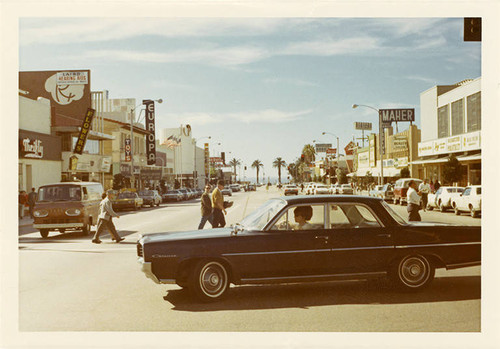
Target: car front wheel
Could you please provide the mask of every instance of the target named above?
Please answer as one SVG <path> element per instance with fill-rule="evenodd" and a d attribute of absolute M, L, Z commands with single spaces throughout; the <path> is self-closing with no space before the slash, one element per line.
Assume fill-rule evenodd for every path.
<path fill-rule="evenodd" d="M 424 256 L 420 255 L 409 255 L 400 259 L 399 262 L 394 265 L 392 272 L 392 277 L 396 286 L 407 290 L 419 290 L 424 288 L 430 284 L 434 278 L 435 273 L 435 269 L 431 262 Z"/>
<path fill-rule="evenodd" d="M 194 296 L 204 302 L 216 301 L 224 297 L 229 288 L 229 280 L 228 273 L 225 266 L 218 261 L 212 260 L 202 260 L 194 268 L 190 278 L 189 287 Z"/>
<path fill-rule="evenodd" d="M 472 206 L 470 209 L 470 213 L 472 218 L 476 218 L 478 217 L 478 213 Z"/>
<path fill-rule="evenodd" d="M 47 229 L 42 229 L 41 228 L 40 233 L 42 237 L 43 238 L 47 238 L 49 233 L 49 230 Z"/>

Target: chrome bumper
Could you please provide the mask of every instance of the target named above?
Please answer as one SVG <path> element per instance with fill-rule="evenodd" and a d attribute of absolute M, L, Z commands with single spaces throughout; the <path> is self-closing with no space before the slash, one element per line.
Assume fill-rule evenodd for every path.
<path fill-rule="evenodd" d="M 147 278 L 149 278 L 158 284 L 176 284 L 175 280 L 171 279 L 159 279 L 153 274 L 152 269 L 152 263 L 150 262 L 145 262 L 143 258 L 139 256 L 138 261 L 141 265 L 141 271 L 145 274 Z"/>
<path fill-rule="evenodd" d="M 85 225 L 82 223 L 54 223 L 50 224 L 33 224 L 33 227 L 39 229 L 45 229 L 52 228 L 56 229 L 61 228 L 69 228 L 82 227 Z"/>

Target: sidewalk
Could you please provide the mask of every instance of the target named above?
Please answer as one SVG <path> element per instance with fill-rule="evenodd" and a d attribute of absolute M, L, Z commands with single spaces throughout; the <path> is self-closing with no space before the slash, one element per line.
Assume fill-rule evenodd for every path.
<path fill-rule="evenodd" d="M 28 216 L 24 216 L 22 219 L 18 219 L 19 225 L 19 227 L 30 226 L 33 224 L 33 219 L 29 217 L 29 214 Z"/>

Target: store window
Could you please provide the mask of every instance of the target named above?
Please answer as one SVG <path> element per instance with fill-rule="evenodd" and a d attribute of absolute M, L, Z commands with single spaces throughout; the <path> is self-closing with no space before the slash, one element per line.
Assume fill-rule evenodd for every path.
<path fill-rule="evenodd" d="M 479 92 L 474 94 L 467 97 L 467 132 L 472 132 L 476 131 L 481 130 L 481 92 Z"/>
<path fill-rule="evenodd" d="M 83 153 L 90 154 L 99 154 L 99 141 L 97 140 L 91 140 L 87 139 L 85 145 L 83 152 Z M 72 148 L 73 150 L 75 146 L 78 139 L 77 137 L 73 137 Z"/>
<path fill-rule="evenodd" d="M 456 135 L 463 134 L 464 132 L 464 117 L 463 98 L 452 103 L 451 105 L 452 135 Z"/>
<path fill-rule="evenodd" d="M 438 109 L 438 138 L 444 138 L 449 136 L 449 118 L 448 105 L 447 105 Z"/>

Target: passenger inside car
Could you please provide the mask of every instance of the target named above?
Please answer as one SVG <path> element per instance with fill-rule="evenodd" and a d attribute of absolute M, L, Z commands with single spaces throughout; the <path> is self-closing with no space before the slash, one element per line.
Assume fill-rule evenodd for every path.
<path fill-rule="evenodd" d="M 298 225 L 293 229 L 296 230 L 303 230 L 316 229 L 313 225 L 308 222 L 312 217 L 313 211 L 311 206 L 300 206 L 294 209 L 294 215 L 295 221 Z"/>

